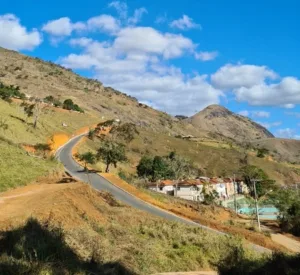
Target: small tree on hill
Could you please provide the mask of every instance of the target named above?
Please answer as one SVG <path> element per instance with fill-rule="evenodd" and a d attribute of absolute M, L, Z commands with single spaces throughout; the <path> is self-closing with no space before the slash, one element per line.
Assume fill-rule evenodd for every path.
<path fill-rule="evenodd" d="M 24 102 L 20 105 L 22 106 L 25 113 L 27 117 L 34 117 L 33 127 L 36 128 L 37 126 L 38 121 L 42 110 L 41 100 L 37 98 L 35 98 L 33 104 L 29 104 L 25 102 Z"/>
<path fill-rule="evenodd" d="M 118 140 L 118 142 L 130 143 L 134 138 L 136 134 L 137 136 L 139 133 L 135 124 L 133 123 L 125 123 L 119 126 L 113 126 L 113 127 L 110 132 L 114 138 Z"/>
<path fill-rule="evenodd" d="M 67 110 L 73 110 L 74 104 L 74 102 L 70 99 L 66 99 L 63 103 L 63 108 Z"/>
<path fill-rule="evenodd" d="M 127 159 L 125 152 L 125 146 L 121 144 L 116 143 L 112 141 L 110 141 L 106 140 L 98 150 L 97 153 L 97 158 L 102 160 L 106 165 L 106 167 L 105 172 L 108 173 L 110 168 L 110 165 L 113 164 L 115 168 L 117 167 L 117 163 L 126 161 Z"/>
<path fill-rule="evenodd" d="M 88 170 L 87 167 L 88 164 L 95 164 L 96 162 L 96 155 L 91 152 L 85 152 L 87 153 L 79 154 L 77 156 L 79 160 L 84 162 L 84 170 L 86 171 Z"/>
<path fill-rule="evenodd" d="M 47 152 L 50 152 L 51 150 L 51 146 L 49 144 L 45 143 L 39 143 L 35 145 L 34 148 L 37 151 L 43 152 L 43 156 L 45 157 Z"/>

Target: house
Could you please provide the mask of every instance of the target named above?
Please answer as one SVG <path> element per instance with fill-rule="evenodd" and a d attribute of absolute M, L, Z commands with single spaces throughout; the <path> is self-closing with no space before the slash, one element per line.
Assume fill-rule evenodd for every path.
<path fill-rule="evenodd" d="M 203 183 L 199 180 L 201 179 L 190 179 L 188 180 L 184 180 L 176 184 L 174 194 L 174 196 L 189 200 L 198 201 L 203 201 L 203 193 L 202 195 Z"/>
<path fill-rule="evenodd" d="M 220 199 L 221 198 L 227 197 L 226 186 L 225 182 L 220 178 L 215 177 L 210 179 L 210 187 L 211 189 L 216 191 Z"/>
<path fill-rule="evenodd" d="M 163 180 L 159 182 L 155 182 L 149 183 L 148 188 L 151 190 L 162 193 L 170 195 L 174 195 L 174 182 L 171 180 Z"/>
<path fill-rule="evenodd" d="M 226 195 L 228 198 L 233 196 L 235 193 L 234 183 L 232 179 L 230 178 L 224 178 L 224 182 L 226 187 Z"/>

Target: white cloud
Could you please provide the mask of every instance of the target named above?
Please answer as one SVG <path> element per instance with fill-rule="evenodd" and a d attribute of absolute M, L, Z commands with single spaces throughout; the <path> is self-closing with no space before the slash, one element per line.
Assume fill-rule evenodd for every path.
<path fill-rule="evenodd" d="M 72 54 L 60 59 L 60 63 L 65 66 L 76 69 L 85 69 L 92 70 L 95 76 L 101 80 L 105 85 L 113 87 L 136 97 L 143 102 L 165 111 L 175 114 L 185 114 L 190 115 L 210 104 L 219 103 L 221 97 L 223 93 L 208 83 L 206 75 L 200 75 L 190 76 L 183 74 L 179 68 L 164 64 L 163 57 L 173 57 L 178 56 L 184 53 L 186 46 L 192 47 L 192 42 L 182 43 L 183 37 L 164 34 L 158 32 L 150 28 L 127 28 L 127 29 L 120 31 L 114 41 L 110 43 L 106 42 L 101 43 L 84 38 L 70 41 L 72 45 L 84 46 L 84 51 L 80 54 Z M 150 35 L 150 41 L 143 41 Z M 146 37 L 141 35 L 147 33 Z M 179 47 L 175 51 L 174 47 Z M 179 42 L 175 40 L 179 38 Z"/>
<path fill-rule="evenodd" d="M 270 112 L 262 111 L 252 111 L 251 113 L 253 117 L 265 118 L 269 118 L 270 116 Z"/>
<path fill-rule="evenodd" d="M 49 21 L 42 27 L 42 30 L 53 36 L 60 37 L 66 36 L 70 36 L 73 31 L 78 30 L 84 30 L 86 27 L 84 23 L 80 22 L 72 23 L 69 17 L 63 17 L 58 19 Z"/>
<path fill-rule="evenodd" d="M 268 129 L 269 129 L 273 127 L 277 127 L 281 125 L 282 123 L 281 121 L 271 122 L 259 122 L 258 120 L 257 124 L 258 123 L 264 127 Z"/>
<path fill-rule="evenodd" d="M 195 53 L 195 57 L 197 60 L 206 61 L 210 61 L 215 59 L 218 55 L 219 54 L 218 51 L 214 51 L 210 52 L 206 51 L 202 51 L 204 52 Z"/>
<path fill-rule="evenodd" d="M 143 7 L 141 8 L 139 8 L 134 11 L 134 15 L 132 17 L 128 18 L 128 23 L 134 25 L 138 23 L 141 19 L 143 15 L 143 14 L 147 13 L 147 10 Z"/>
<path fill-rule="evenodd" d="M 87 22 L 87 28 L 90 30 L 97 30 L 104 31 L 110 33 L 116 33 L 120 28 L 120 24 L 119 20 L 116 19 L 110 15 L 102 14 L 102 15 L 90 18 Z"/>
<path fill-rule="evenodd" d="M 183 15 L 182 18 L 180 18 L 171 22 L 170 25 L 172 28 L 176 28 L 182 30 L 186 30 L 194 28 L 198 28 L 201 29 L 201 25 L 197 24 L 193 22 L 193 19 L 186 15 Z"/>
<path fill-rule="evenodd" d="M 243 111 L 239 111 L 238 114 L 244 116 L 250 117 L 250 116 L 254 118 L 269 118 L 270 116 L 270 112 L 262 111 L 255 111 L 241 110 Z"/>
<path fill-rule="evenodd" d="M 127 4 L 124 2 L 118 1 L 114 1 L 112 2 L 107 6 L 115 8 L 121 18 L 121 19 L 125 19 L 127 18 L 128 10 Z"/>
<path fill-rule="evenodd" d="M 124 28 L 119 32 L 117 37 L 114 42 L 114 48 L 122 52 L 129 53 L 144 53 L 162 55 L 166 59 L 174 58 L 182 56 L 187 50 L 191 52 L 194 50 L 195 46 L 191 40 L 181 35 L 166 33 L 164 34 L 150 27 L 137 27 L 133 28 Z"/>
<path fill-rule="evenodd" d="M 12 14 L 7 14 L 3 15 L 0 15 L 0 46 L 10 49 L 15 50 L 32 50 L 36 47 L 42 43 L 42 37 L 40 33 L 35 29 L 28 31 L 25 27 L 20 24 L 19 18 Z"/>
<path fill-rule="evenodd" d="M 261 106 L 281 106 L 287 108 L 291 108 L 296 104 L 300 104 L 300 82 L 297 78 L 291 77 L 285 77 L 278 83 L 267 84 L 265 83 L 261 83 L 248 88 L 246 87 L 242 87 L 235 90 L 237 100 L 241 101 L 245 101 L 252 105 Z"/>
<path fill-rule="evenodd" d="M 269 69 L 265 66 L 247 65 L 240 65 L 242 64 L 235 65 L 231 64 L 227 64 L 222 67 L 215 73 L 211 76 L 211 80 L 214 86 L 218 88 L 226 90 L 227 89 L 235 89 L 243 87 L 248 88 L 252 87 L 255 85 L 263 84 L 266 79 L 271 79 L 273 80 L 277 78 L 277 74 L 273 71 Z"/>
<path fill-rule="evenodd" d="M 248 117 L 250 114 L 250 112 L 246 110 L 241 110 L 243 111 L 239 111 L 238 114 L 243 116 Z"/>
<path fill-rule="evenodd" d="M 289 138 L 298 139 L 300 138 L 298 134 L 297 136 L 295 129 L 287 128 L 282 128 L 284 129 L 279 129 L 275 132 L 275 136 L 277 137 L 284 138 Z"/>
<path fill-rule="evenodd" d="M 162 14 L 164 15 L 160 15 L 156 17 L 155 22 L 156 24 L 160 24 L 164 23 L 168 21 L 168 18 L 166 13 Z"/>
<path fill-rule="evenodd" d="M 74 46 L 78 46 L 85 47 L 92 43 L 94 41 L 91 38 L 83 37 L 80 38 L 72 39 L 69 41 L 70 45 Z"/>

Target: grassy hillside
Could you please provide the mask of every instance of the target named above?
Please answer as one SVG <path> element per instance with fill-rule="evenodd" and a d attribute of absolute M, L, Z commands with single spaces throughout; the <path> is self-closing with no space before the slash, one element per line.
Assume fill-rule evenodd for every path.
<path fill-rule="evenodd" d="M 1 154 L 0 159 L 0 192 L 4 191 L 8 189 L 18 187 L 16 186 L 24 185 L 40 177 L 55 173 L 62 170 L 62 166 L 54 160 L 46 160 L 38 158 L 31 157 L 27 155 L 25 151 L 17 146 L 18 145 L 11 144 L 4 140 L 4 141 L 0 139 L 0 150 Z"/>
<path fill-rule="evenodd" d="M 0 192 L 9 188 L 13 188 L 21 185 L 28 184 L 39 177 L 51 174 L 53 170 L 63 171 L 63 167 L 54 160 L 49 158 L 45 159 L 28 154 L 22 149 L 21 144 L 27 144 L 34 145 L 38 143 L 44 143 L 51 142 L 51 136 L 57 133 L 62 133 L 71 134 L 81 127 L 95 123 L 99 118 L 84 114 L 51 108 L 47 108 L 43 110 L 36 130 L 32 125 L 32 118 L 26 118 L 22 109 L 18 103 L 8 103 L 0 99 L 0 125 L 7 125 L 7 127 L 0 127 Z M 64 122 L 68 127 L 61 126 Z"/>
<path fill-rule="evenodd" d="M 62 101 L 67 98 L 72 99 L 76 103 L 85 109 L 90 111 L 98 116 L 105 117 L 106 119 L 113 118 L 119 118 L 124 121 L 133 122 L 142 127 L 165 133 L 180 133 L 185 134 L 188 132 L 194 135 L 206 135 L 207 133 L 202 131 L 167 114 L 153 109 L 143 104 L 140 104 L 136 99 L 121 93 L 111 88 L 104 87 L 101 82 L 95 80 L 84 78 L 68 70 L 49 62 L 45 62 L 37 58 L 32 58 L 15 52 L 0 48 L 0 81 L 7 85 L 13 84 L 19 86 L 21 91 L 26 94 L 43 98 L 49 95 L 53 95 Z"/>
<path fill-rule="evenodd" d="M 107 194 L 94 191 L 86 185 L 79 183 L 68 184 L 49 184 L 28 186 L 17 192 L 7 192 L 4 196 L 17 196 L 21 193 L 27 195 L 10 201 L 11 206 L 6 214 L 3 210 L 4 204 L 0 205 L 0 230 L 6 229 L 1 233 L 0 244 L 0 274 L 142 274 L 153 274 L 158 272 L 179 271 L 191 271 L 207 269 L 217 269 L 219 264 L 238 252 L 240 257 L 251 259 L 262 258 L 245 248 L 240 240 L 234 237 L 222 236 L 213 234 L 196 227 L 187 226 L 161 219 L 120 204 Z M 18 204 L 26 199 L 26 209 L 19 209 Z M 30 220 L 26 223 L 26 219 L 31 216 Z M 61 208 L 68 209 L 67 213 Z"/>
<path fill-rule="evenodd" d="M 227 143 L 197 142 L 182 139 L 160 133 L 151 132 L 143 129 L 139 129 L 139 135 L 130 143 L 126 145 L 126 151 L 129 162 L 119 164 L 117 169 L 112 167 L 112 172 L 116 174 L 122 170 L 129 174 L 135 174 L 137 165 L 140 159 L 145 154 L 167 156 L 171 151 L 175 151 L 180 155 L 192 161 L 195 166 L 199 168 L 204 176 L 221 176 L 232 177 L 234 173 L 238 175 L 238 171 L 243 165 L 242 161 L 245 157 L 245 150 L 239 147 L 230 147 Z M 259 158 L 250 154 L 248 158 L 250 164 L 255 165 L 261 168 L 268 174 L 270 178 L 274 179 L 280 184 L 284 183 L 288 184 L 300 180 L 300 170 L 294 167 L 290 167 L 283 163 L 279 163 L 265 159 Z M 97 139 L 93 141 L 87 139 L 85 143 L 80 143 L 78 147 L 78 153 L 89 151 L 95 152 L 101 145 L 101 141 Z M 100 162 L 93 167 L 104 172 L 104 165 Z"/>
<path fill-rule="evenodd" d="M 86 114 L 82 114 L 61 109 L 55 108 L 44 108 L 41 113 L 37 129 L 34 129 L 32 125 L 33 118 L 27 118 L 19 103 L 12 103 L 10 104 L 0 99 L 0 110 L 1 116 L 0 121 L 8 125 L 8 129 L 5 130 L 0 127 L 0 136 L 4 137 L 9 140 L 15 143 L 24 143 L 29 144 L 44 143 L 48 141 L 54 133 L 64 133 L 71 134 L 82 127 L 94 124 L 100 120 L 100 118 Z M 62 127 L 64 122 L 68 127 Z"/>

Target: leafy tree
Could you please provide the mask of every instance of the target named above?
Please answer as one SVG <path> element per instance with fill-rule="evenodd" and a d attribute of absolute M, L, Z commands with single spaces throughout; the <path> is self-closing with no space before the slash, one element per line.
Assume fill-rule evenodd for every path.
<path fill-rule="evenodd" d="M 85 152 L 87 153 L 79 154 L 77 156 L 80 161 L 83 161 L 85 166 L 84 167 L 85 171 L 89 170 L 87 168 L 88 163 L 89 164 L 95 164 L 96 162 L 96 155 L 91 152 Z"/>
<path fill-rule="evenodd" d="M 41 104 L 41 100 L 36 98 L 34 99 L 34 103 L 30 104 L 24 102 L 20 105 L 23 107 L 24 111 L 28 118 L 29 117 L 34 117 L 34 121 L 33 126 L 35 129 L 37 126 L 37 125 L 41 112 L 42 108 Z"/>
<path fill-rule="evenodd" d="M 164 158 L 160 156 L 155 156 L 153 160 L 153 164 L 152 167 L 153 171 L 152 178 L 153 181 L 158 181 L 156 180 L 167 178 L 169 177 L 171 173 L 170 168 L 168 164 Z"/>
<path fill-rule="evenodd" d="M 256 186 L 257 196 L 259 197 L 264 196 L 270 189 L 274 189 L 276 188 L 275 183 L 276 182 L 272 180 L 268 178 L 268 177 L 262 169 L 257 167 L 253 165 L 245 165 L 245 166 L 241 168 L 240 172 L 242 175 L 246 184 L 251 192 L 251 194 L 254 198 L 254 189 L 253 180 L 259 180 L 256 182 Z"/>
<path fill-rule="evenodd" d="M 300 199 L 297 193 L 292 190 L 288 189 L 284 190 L 285 189 L 279 189 L 274 192 L 270 193 L 269 196 L 275 206 L 280 212 L 279 219 L 280 224 L 282 231 L 289 232 L 297 236 L 300 236 Z"/>
<path fill-rule="evenodd" d="M 153 174 L 153 157 L 149 156 L 143 156 L 140 161 L 137 167 L 137 173 L 139 177 L 148 178 L 152 178 Z"/>
<path fill-rule="evenodd" d="M 44 102 L 49 103 L 53 103 L 55 99 L 52 95 L 50 95 L 44 98 Z"/>
<path fill-rule="evenodd" d="M 23 109 L 27 117 L 32 117 L 34 113 L 34 104 L 31 104 L 24 102 L 21 105 L 22 108 L 23 106 Z"/>
<path fill-rule="evenodd" d="M 134 138 L 136 134 L 137 136 L 139 133 L 135 124 L 133 123 L 125 123 L 119 126 L 113 126 L 110 132 L 114 138 L 118 140 L 118 142 L 130 143 Z"/>
<path fill-rule="evenodd" d="M 70 99 L 66 99 L 63 103 L 63 109 L 72 110 L 77 111 L 82 113 L 84 112 L 83 109 L 82 109 Z"/>
<path fill-rule="evenodd" d="M 0 82 L 0 98 L 5 101 L 9 102 L 13 101 L 10 99 L 13 97 L 21 99 L 25 99 L 25 94 L 20 92 L 20 90 L 19 86 L 10 85 L 8 86 Z"/>
<path fill-rule="evenodd" d="M 63 103 L 63 108 L 67 110 L 73 110 L 74 106 L 74 102 L 70 99 L 66 99 Z"/>
<path fill-rule="evenodd" d="M 266 154 L 270 153 L 269 152 L 269 150 L 265 148 L 259 148 L 257 151 L 257 157 L 262 158 L 264 158 Z"/>
<path fill-rule="evenodd" d="M 97 154 L 97 158 L 102 160 L 106 165 L 106 167 L 105 172 L 108 173 L 110 168 L 110 165 L 113 164 L 115 168 L 117 167 L 117 163 L 126 161 L 127 159 L 125 152 L 125 146 L 121 144 L 113 142 L 113 141 L 106 140 L 100 148 L 98 149 Z"/>
<path fill-rule="evenodd" d="M 210 205 L 215 203 L 217 198 L 219 197 L 218 192 L 215 190 L 208 190 L 207 186 L 204 186 L 201 193 L 203 194 L 204 201 L 203 199 L 204 204 Z"/>
<path fill-rule="evenodd" d="M 88 133 L 88 137 L 90 140 L 94 140 L 95 136 L 95 130 L 91 129 L 90 129 Z"/>
<path fill-rule="evenodd" d="M 177 180 L 181 178 L 188 178 L 194 175 L 199 175 L 199 169 L 195 168 L 189 161 L 179 156 L 177 156 L 175 152 L 171 152 L 169 155 L 164 157 L 158 156 L 153 157 L 149 156 L 143 156 L 140 161 L 137 167 L 137 173 L 139 177 L 144 177 L 154 181 L 161 179 L 173 179 Z"/>

